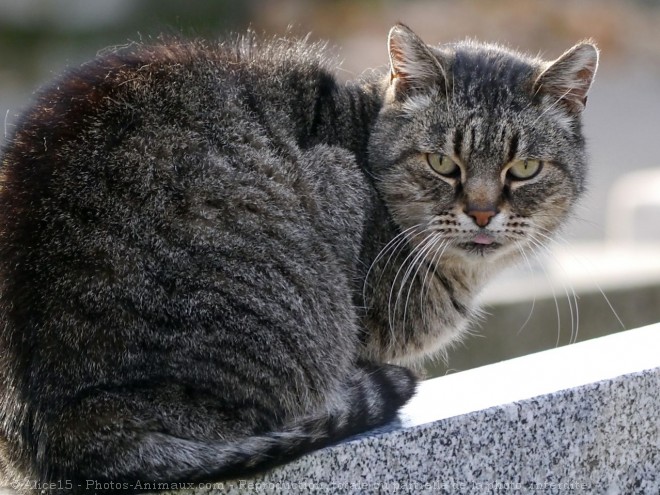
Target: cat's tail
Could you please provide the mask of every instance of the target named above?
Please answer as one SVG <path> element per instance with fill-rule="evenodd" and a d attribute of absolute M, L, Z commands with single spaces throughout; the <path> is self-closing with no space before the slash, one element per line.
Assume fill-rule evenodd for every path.
<path fill-rule="evenodd" d="M 223 447 L 222 466 L 216 464 L 208 471 L 201 470 L 191 477 L 191 481 L 201 483 L 242 477 L 260 472 L 300 457 L 304 454 L 336 443 L 349 437 L 386 424 L 396 419 L 397 412 L 414 394 L 417 379 L 411 371 L 402 367 L 391 365 L 379 365 L 359 368 L 352 378 L 348 393 L 336 404 L 328 403 L 325 414 L 303 418 L 279 432 L 274 432 L 266 435 L 250 437 Z"/>
<path fill-rule="evenodd" d="M 410 370 L 399 366 L 364 364 L 357 368 L 342 391 L 333 398 L 328 397 L 323 412 L 301 418 L 278 431 L 222 443 L 183 438 L 152 430 L 133 435 L 131 445 L 125 441 L 109 450 L 114 452 L 113 459 L 98 459 L 98 465 L 92 461 L 74 474 L 71 470 L 59 471 L 73 482 L 73 492 L 88 493 L 129 493 L 166 490 L 188 484 L 210 483 L 246 477 L 292 460 L 306 453 L 332 444 L 351 436 L 385 424 L 395 419 L 398 409 L 410 399 L 415 390 L 416 378 Z M 41 478 L 49 476 L 41 472 Z"/>

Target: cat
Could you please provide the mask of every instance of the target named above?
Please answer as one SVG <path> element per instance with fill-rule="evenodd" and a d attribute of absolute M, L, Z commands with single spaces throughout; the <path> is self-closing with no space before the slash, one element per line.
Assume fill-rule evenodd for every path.
<path fill-rule="evenodd" d="M 320 45 L 291 39 L 259 41 L 251 35 L 226 43 L 172 40 L 114 50 L 70 71 L 39 92 L 32 107 L 26 110 L 3 150 L 0 199 L 0 470 L 5 482 L 25 493 L 34 485 L 52 492 L 98 492 L 114 482 L 130 493 L 141 479 L 174 483 L 216 481 L 260 471 L 393 420 L 415 391 L 418 363 L 458 342 L 479 310 L 474 298 L 492 275 L 537 247 L 561 225 L 585 187 L 586 157 L 580 119 L 598 63 L 598 49 L 590 42 L 581 42 L 550 63 L 499 46 L 467 42 L 431 47 L 400 23 L 388 33 L 389 73 L 340 84 Z"/>

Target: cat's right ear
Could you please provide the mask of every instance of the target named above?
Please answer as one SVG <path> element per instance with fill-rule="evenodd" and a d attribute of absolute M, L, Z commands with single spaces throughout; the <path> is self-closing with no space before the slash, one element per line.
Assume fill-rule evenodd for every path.
<path fill-rule="evenodd" d="M 388 45 L 390 64 L 390 87 L 396 100 L 400 100 L 416 91 L 425 89 L 434 84 L 446 85 L 447 78 L 445 70 L 440 61 L 431 51 L 427 45 L 408 27 L 400 23 L 391 28 L 388 38 Z"/>
<path fill-rule="evenodd" d="M 545 93 L 553 97 L 571 113 L 578 114 L 584 109 L 587 99 L 587 94 L 593 81 L 599 63 L 599 51 L 595 44 L 587 41 L 577 44 L 556 60 L 548 64 L 535 81 L 535 93 Z"/>

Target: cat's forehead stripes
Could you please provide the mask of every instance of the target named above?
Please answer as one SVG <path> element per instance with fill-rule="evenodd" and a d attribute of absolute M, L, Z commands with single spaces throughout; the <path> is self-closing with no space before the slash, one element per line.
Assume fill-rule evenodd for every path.
<path fill-rule="evenodd" d="M 484 50 L 477 50 L 473 44 L 469 43 L 454 45 L 455 52 L 452 61 L 451 67 L 453 90 L 454 97 L 462 99 L 462 103 L 481 109 L 491 110 L 503 104 L 511 105 L 519 109 L 526 103 L 520 97 L 523 93 L 530 98 L 533 80 L 536 69 L 529 61 L 520 57 L 516 53 L 491 44 Z"/>
<path fill-rule="evenodd" d="M 514 159 L 519 150 L 519 138 L 518 131 L 514 129 L 506 122 L 494 122 L 488 123 L 481 119 L 473 119 L 462 125 L 458 125 L 448 134 L 449 142 L 446 150 L 465 163 L 479 162 L 488 167 L 503 165 Z"/>
<path fill-rule="evenodd" d="M 459 127 L 454 129 L 452 136 L 453 140 L 453 152 L 456 157 L 462 157 L 463 143 L 464 136 L 462 128 Z"/>
<path fill-rule="evenodd" d="M 511 135 L 508 141 L 508 145 L 507 160 L 509 162 L 513 161 L 516 157 L 519 151 L 519 132 L 514 131 Z"/>

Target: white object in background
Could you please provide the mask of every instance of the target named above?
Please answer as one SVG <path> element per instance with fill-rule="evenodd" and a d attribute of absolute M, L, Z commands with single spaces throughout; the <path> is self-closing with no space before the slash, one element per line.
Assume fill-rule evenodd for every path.
<path fill-rule="evenodd" d="M 632 242 L 635 237 L 635 217 L 641 208 L 648 207 L 656 207 L 660 209 L 660 168 L 650 168 L 634 171 L 626 174 L 618 179 L 611 188 L 608 199 L 608 208 L 606 222 L 606 232 L 608 240 Z"/>

